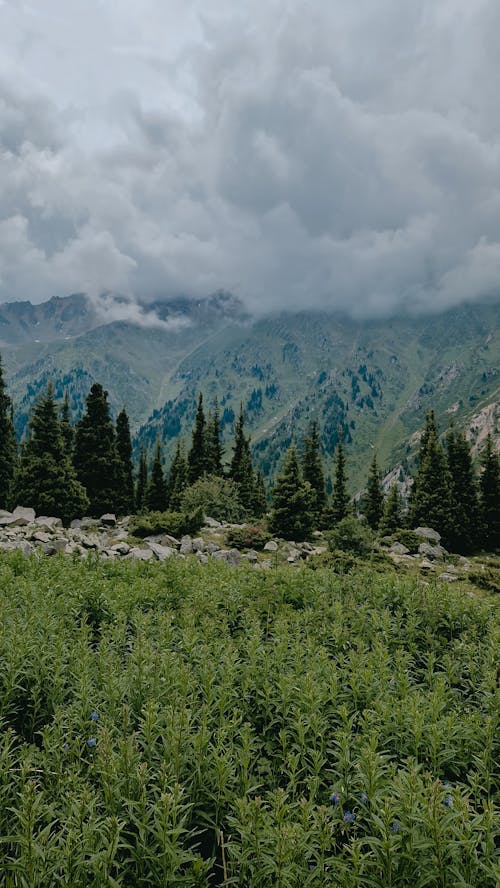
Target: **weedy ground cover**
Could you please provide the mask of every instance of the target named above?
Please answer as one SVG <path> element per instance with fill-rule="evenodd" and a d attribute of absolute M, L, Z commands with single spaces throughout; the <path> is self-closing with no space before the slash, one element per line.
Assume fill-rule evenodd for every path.
<path fill-rule="evenodd" d="M 164 564 L 81 562 L 62 558 L 26 560 L 16 553 L 0 560 L 0 720 L 0 885 L 32 888 L 56 886 L 241 886 L 245 888 L 425 888 L 494 888 L 498 883 L 498 817 L 499 703 L 497 673 L 499 631 L 497 599 L 474 600 L 451 587 L 428 585 L 389 574 L 337 576 L 327 570 L 277 568 L 267 573 L 171 560 Z"/>

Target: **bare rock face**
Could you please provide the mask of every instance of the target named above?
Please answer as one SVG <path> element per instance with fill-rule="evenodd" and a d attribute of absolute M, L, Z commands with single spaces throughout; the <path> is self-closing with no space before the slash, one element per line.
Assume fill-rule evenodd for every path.
<path fill-rule="evenodd" d="M 425 527 L 419 527 L 414 530 L 415 534 L 420 537 L 433 543 L 439 544 L 441 539 L 441 535 L 436 531 L 431 528 Z"/>

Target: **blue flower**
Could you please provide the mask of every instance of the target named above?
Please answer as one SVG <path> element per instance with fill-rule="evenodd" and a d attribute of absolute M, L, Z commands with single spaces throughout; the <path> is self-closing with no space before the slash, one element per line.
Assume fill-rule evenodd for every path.
<path fill-rule="evenodd" d="M 99 713 L 96 711 L 92 711 L 90 715 L 90 720 L 97 722 L 99 719 Z"/>
<path fill-rule="evenodd" d="M 364 790 L 361 794 L 361 801 L 362 803 L 366 803 L 368 799 L 367 793 Z"/>
<path fill-rule="evenodd" d="M 314 870 L 315 866 L 315 864 L 314 863 L 310 863 L 309 866 L 309 870 Z"/>
<path fill-rule="evenodd" d="M 95 737 L 91 737 L 87 739 L 87 746 L 90 748 L 95 748 L 97 744 L 97 740 Z"/>
<path fill-rule="evenodd" d="M 444 800 L 444 804 L 449 807 L 452 808 L 453 806 L 453 801 L 451 796 L 448 792 Z"/>
<path fill-rule="evenodd" d="M 343 821 L 346 823 L 350 823 L 354 821 L 356 816 L 354 812 L 346 811 L 343 816 Z"/>
<path fill-rule="evenodd" d="M 394 833 L 398 833 L 400 829 L 400 827 L 398 823 L 397 822 L 393 822 L 392 826 L 392 830 Z"/>
<path fill-rule="evenodd" d="M 64 743 L 63 748 L 64 751 L 68 751 L 69 749 L 69 745 L 68 743 Z"/>
<path fill-rule="evenodd" d="M 338 804 L 340 800 L 339 794 L 336 792 L 334 792 L 331 797 L 331 802 L 335 803 L 333 804 Z"/>

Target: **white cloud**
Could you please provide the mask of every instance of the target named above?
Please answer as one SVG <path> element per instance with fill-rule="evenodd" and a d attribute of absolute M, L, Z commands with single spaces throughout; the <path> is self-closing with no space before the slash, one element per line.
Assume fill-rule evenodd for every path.
<path fill-rule="evenodd" d="M 120 292 L 130 301 L 182 292 L 200 296 L 218 288 L 232 289 L 256 310 L 280 307 L 341 307 L 359 315 L 411 309 L 430 310 L 498 292 L 500 241 L 500 120 L 497 97 L 500 64 L 495 37 L 500 25 L 500 8 L 494 0 L 422 0 L 361 0 L 349 5 L 339 0 L 271 0 L 267 3 L 188 0 L 124 0 L 119 4 L 50 0 L 34 5 L 11 1 L 0 5 L 0 25 L 7 50 L 0 64 L 0 297 L 42 299 L 78 290 Z"/>

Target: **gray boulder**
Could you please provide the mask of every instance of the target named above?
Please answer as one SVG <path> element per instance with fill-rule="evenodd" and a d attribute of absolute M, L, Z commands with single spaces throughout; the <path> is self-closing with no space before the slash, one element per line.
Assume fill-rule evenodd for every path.
<path fill-rule="evenodd" d="M 138 547 L 133 547 L 125 557 L 127 559 L 136 560 L 147 561 L 151 560 L 154 556 L 153 552 L 150 548 L 146 549 L 142 549 Z"/>
<path fill-rule="evenodd" d="M 425 558 L 437 560 L 442 560 L 445 554 L 447 554 L 445 549 L 442 546 L 438 545 L 433 546 L 427 543 L 421 543 L 418 550 L 420 555 L 424 556 Z"/>
<path fill-rule="evenodd" d="M 414 530 L 415 534 L 420 537 L 434 543 L 439 544 L 441 539 L 441 535 L 436 531 L 431 528 L 427 527 L 419 527 Z"/>
<path fill-rule="evenodd" d="M 34 522 L 39 529 L 46 532 L 50 532 L 63 527 L 61 519 L 56 517 L 41 516 L 36 518 Z"/>
<path fill-rule="evenodd" d="M 164 534 L 159 540 L 159 543 L 163 546 L 179 549 L 180 545 L 180 541 L 174 537 L 168 534 Z"/>
<path fill-rule="evenodd" d="M 115 552 L 116 554 L 121 555 L 127 555 L 130 551 L 130 547 L 127 543 L 123 541 L 119 541 L 111 546 L 111 550 Z"/>
<path fill-rule="evenodd" d="M 36 515 L 34 509 L 17 506 L 12 515 L 13 520 L 9 523 L 14 526 L 25 526 L 34 523 Z"/>
<path fill-rule="evenodd" d="M 192 541 L 192 548 L 194 552 L 202 552 L 202 554 L 205 550 L 205 544 L 206 546 L 204 539 L 200 537 L 201 538 L 194 538 Z"/>
<path fill-rule="evenodd" d="M 115 514 L 111 513 L 103 514 L 99 520 L 100 524 L 107 527 L 115 527 L 117 522 Z"/>
<path fill-rule="evenodd" d="M 163 562 L 172 556 L 177 554 L 177 550 L 171 547 L 163 546 L 158 543 L 152 542 L 148 542 L 148 547 L 155 555 L 160 562 Z"/>
<path fill-rule="evenodd" d="M 456 581 L 460 578 L 455 574 L 447 571 L 439 575 L 439 579 L 444 582 L 451 583 Z"/>
<path fill-rule="evenodd" d="M 223 561 L 230 565 L 235 566 L 239 565 L 241 561 L 241 553 L 236 549 L 229 549 L 227 550 L 221 549 L 213 553 L 212 558 L 218 560 Z"/>
<path fill-rule="evenodd" d="M 210 517 L 205 517 L 204 523 L 206 527 L 212 528 L 214 529 L 222 527 L 221 522 L 220 522 Z"/>
<path fill-rule="evenodd" d="M 279 548 L 278 543 L 274 540 L 269 540 L 264 546 L 264 551 L 269 552 L 277 552 Z"/>
<path fill-rule="evenodd" d="M 193 541 L 189 535 L 186 535 L 181 538 L 180 545 L 180 554 L 185 555 L 192 554 L 194 550 L 193 547 Z"/>
<path fill-rule="evenodd" d="M 389 549 L 389 553 L 400 555 L 405 555 L 409 554 L 410 550 L 405 546 L 399 542 L 396 542 L 391 545 Z"/>
<path fill-rule="evenodd" d="M 220 545 L 213 541 L 209 541 L 205 543 L 205 548 L 204 550 L 206 554 L 213 555 L 213 554 L 221 549 Z"/>

